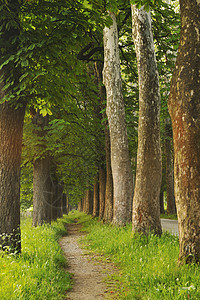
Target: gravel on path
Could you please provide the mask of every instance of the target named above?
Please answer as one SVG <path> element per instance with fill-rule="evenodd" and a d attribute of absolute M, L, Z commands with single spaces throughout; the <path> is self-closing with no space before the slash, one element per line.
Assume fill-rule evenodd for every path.
<path fill-rule="evenodd" d="M 109 299 L 113 299 L 113 294 L 107 286 L 105 282 L 105 278 L 115 272 L 114 266 L 110 263 L 99 262 L 95 261 L 94 256 L 90 254 L 85 253 L 80 247 L 78 242 L 81 237 L 85 233 L 80 232 L 81 226 L 80 224 L 67 224 L 67 236 L 63 237 L 60 241 L 60 245 L 63 250 L 67 260 L 67 271 L 72 274 L 73 281 L 73 285 L 72 289 L 67 294 L 67 300 L 92 300 Z"/>

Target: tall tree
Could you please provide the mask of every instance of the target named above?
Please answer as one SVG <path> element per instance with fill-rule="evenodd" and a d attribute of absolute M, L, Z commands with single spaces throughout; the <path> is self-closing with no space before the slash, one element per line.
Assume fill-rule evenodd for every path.
<path fill-rule="evenodd" d="M 174 192 L 174 188 L 173 163 L 173 157 L 172 138 L 172 131 L 170 119 L 167 118 L 165 124 L 165 147 L 166 167 L 166 188 L 167 208 L 167 214 L 175 214 L 176 212 L 175 201 Z"/>
<path fill-rule="evenodd" d="M 99 215 L 99 183 L 98 176 L 95 177 L 94 188 L 93 203 L 93 211 L 92 215 L 95 217 L 98 217 Z"/>
<path fill-rule="evenodd" d="M 46 130 L 48 123 L 49 119 L 49 115 L 43 117 L 38 109 L 32 120 L 33 125 L 33 129 L 32 136 L 36 135 L 36 144 L 34 147 L 35 154 L 33 160 L 33 226 L 41 225 L 46 222 L 50 222 L 51 220 L 50 205 L 51 195 L 51 187 L 50 172 L 52 159 L 51 159 L 50 155 L 46 149 L 45 140 L 43 140 L 47 134 L 47 130 Z"/>
<path fill-rule="evenodd" d="M 180 247 L 179 260 L 187 263 L 200 261 L 200 231 L 199 227 L 200 221 L 200 139 L 200 103 L 199 99 L 200 91 L 200 0 L 180 0 L 181 24 L 181 33 L 180 44 L 175 69 L 173 75 L 168 105 L 172 121 L 173 130 L 174 150 L 175 159 L 174 164 L 175 188 L 175 194 L 178 217 L 179 229 L 179 237 Z"/>
<path fill-rule="evenodd" d="M 105 222 L 112 222 L 113 216 L 113 181 L 111 163 L 111 154 L 110 139 L 110 135 L 108 125 L 106 121 L 105 128 L 105 138 L 106 146 L 105 144 L 106 150 L 106 186 L 105 197 L 105 201 L 104 218 Z"/>
<path fill-rule="evenodd" d="M 51 195 L 51 189 L 50 172 L 51 160 L 47 157 L 43 158 L 39 158 L 34 161 L 33 166 L 33 220 L 32 224 L 36 227 L 36 226 L 41 225 L 46 222 L 50 223 L 51 219 L 51 215 L 50 211 L 51 207 L 50 205 Z"/>
<path fill-rule="evenodd" d="M 135 187 L 133 202 L 133 231 L 143 232 L 147 235 L 150 230 L 160 235 L 162 231 L 160 220 L 160 210 L 159 201 L 162 171 L 161 168 L 160 131 L 160 124 L 159 120 L 160 112 L 160 97 L 159 82 L 152 31 L 151 26 L 151 20 L 150 11 L 148 14 L 143 8 L 137 9 L 135 5 L 132 5 L 132 20 L 133 36 L 136 52 L 138 69 L 139 83 L 139 112 L 138 141 L 137 164 Z"/>
<path fill-rule="evenodd" d="M 104 69 L 103 73 L 105 88 L 106 86 L 107 100 L 107 106 L 106 111 L 108 118 L 110 132 L 111 152 L 111 162 L 113 178 L 114 195 L 113 214 L 113 223 L 117 225 L 125 225 L 126 223 L 131 221 L 132 203 L 133 191 L 133 179 L 130 161 L 125 116 L 124 104 L 122 92 L 122 86 L 120 66 L 120 61 L 118 43 L 118 33 L 115 13 L 110 12 L 110 16 L 112 19 L 112 26 L 104 28 Z"/>
<path fill-rule="evenodd" d="M 10 102 L 10 96 L 17 86 L 21 75 L 20 67 L 16 68 L 13 62 L 13 60 L 19 49 L 19 43 L 20 29 L 19 22 L 20 2 L 17 0 L 2 2 L 0 9 L 1 16 L 0 23 L 1 32 L 0 37 L 0 63 L 1 67 L 0 74 L 0 98 L 1 102 L 0 107 L 0 188 L 0 234 L 2 238 L 0 238 L 0 243 L 4 249 L 7 249 L 12 252 L 21 252 L 20 224 L 20 171 L 21 149 L 24 116 L 25 112 L 25 105 L 23 100 L 18 98 L 19 100 Z"/>

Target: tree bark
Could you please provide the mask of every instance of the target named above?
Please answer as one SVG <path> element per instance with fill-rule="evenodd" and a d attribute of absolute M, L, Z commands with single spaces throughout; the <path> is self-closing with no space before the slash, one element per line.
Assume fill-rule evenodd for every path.
<path fill-rule="evenodd" d="M 66 200 L 68 201 L 66 202 L 67 208 L 67 214 L 69 214 L 70 210 L 69 198 L 68 195 Z M 78 210 L 81 211 L 83 210 Z"/>
<path fill-rule="evenodd" d="M 163 191 L 161 192 L 160 193 L 160 212 L 161 214 L 165 214 L 164 205 L 164 195 Z"/>
<path fill-rule="evenodd" d="M 93 215 L 94 217 L 98 217 L 99 215 L 99 182 L 98 178 L 95 179 L 94 188 L 93 203 Z"/>
<path fill-rule="evenodd" d="M 0 234 L 2 238 L 0 238 L 0 244 L 2 249 L 12 253 L 21 253 L 20 217 L 20 166 L 22 142 L 23 126 L 25 110 L 25 103 L 20 103 L 21 100 L 16 101 L 11 104 L 6 99 L 4 103 L 0 105 Z M 0 3 L 6 7 L 4 7 L 5 15 L 2 15 L 0 19 L 0 30 L 1 48 L 0 65 L 6 61 L 9 55 L 15 56 L 19 47 L 19 39 L 20 31 L 18 26 L 20 5 L 19 1 L 13 0 L 6 3 Z M 19 78 L 22 74 L 20 68 L 14 65 L 13 60 L 0 70 L 0 96 L 1 104 L 3 98 L 11 92 L 13 87 L 11 86 L 5 90 L 6 80 L 12 82 L 17 86 L 19 82 Z M 18 104 L 18 108 L 14 107 Z"/>
<path fill-rule="evenodd" d="M 88 189 L 87 191 L 86 189 L 85 198 L 85 213 L 90 214 L 92 214 L 93 210 L 93 193 L 92 191 Z"/>
<path fill-rule="evenodd" d="M 57 196 L 56 194 L 57 199 L 56 204 L 57 202 L 57 218 L 62 218 L 63 216 L 63 194 L 64 186 L 62 182 L 58 182 L 57 185 Z"/>
<path fill-rule="evenodd" d="M 151 16 L 143 8 L 139 9 L 132 5 L 133 37 L 136 51 L 139 80 L 139 114 L 138 137 L 137 165 L 135 186 L 133 202 L 133 231 L 140 232 L 147 234 L 151 231 L 159 235 L 162 233 L 160 218 L 160 211 L 159 200 L 162 173 L 161 166 L 160 133 L 160 125 L 159 121 L 160 111 L 160 100 L 159 81 L 154 46 L 151 25 Z"/>
<path fill-rule="evenodd" d="M 86 192 L 85 190 L 83 195 L 82 202 L 82 211 L 85 212 L 86 212 Z"/>
<path fill-rule="evenodd" d="M 51 199 L 52 201 L 51 192 L 51 170 L 52 160 L 48 154 L 47 150 L 45 154 L 46 147 L 45 143 L 37 148 L 36 149 L 36 156 L 38 157 L 33 163 L 33 220 L 32 225 L 36 227 L 42 225 L 44 223 L 51 223 Z M 33 118 L 31 122 L 41 129 L 37 129 L 33 132 L 39 139 L 43 138 L 47 133 L 45 128 L 48 124 L 49 116 L 43 117 L 40 113 L 39 108 Z M 42 158 L 40 152 L 43 151 Z"/>
<path fill-rule="evenodd" d="M 81 213 L 83 210 L 83 198 L 81 198 L 80 202 L 78 204 L 78 209 Z"/>
<path fill-rule="evenodd" d="M 171 142 L 172 143 L 171 138 L 172 140 L 171 131 L 171 125 L 169 122 L 169 120 L 166 120 L 165 129 L 165 137 L 166 137 L 165 142 L 165 146 L 166 166 L 166 184 L 167 204 L 167 214 L 175 214 L 176 212 L 175 202 L 174 191 L 174 185 L 173 166 L 173 155 L 172 151 L 173 151 Z"/>
<path fill-rule="evenodd" d="M 106 173 L 105 168 L 103 165 L 99 170 L 99 218 L 102 219 L 103 219 L 105 204 L 105 198 L 106 182 Z"/>
<path fill-rule="evenodd" d="M 16 109 L 7 102 L 0 105 L 0 235 L 7 237 L 4 239 L 0 239 L 1 244 L 3 249 L 9 250 L 7 251 L 21 253 L 20 221 L 20 165 L 21 157 L 22 139 L 25 108 Z M 0 99 L 2 94 L 0 90 Z"/>
<path fill-rule="evenodd" d="M 59 182 L 57 178 L 56 177 L 56 171 L 54 168 L 54 174 L 52 174 L 51 179 L 51 216 L 52 220 L 57 220 L 57 218 L 61 218 L 63 215 L 63 191 L 64 187 L 63 183 Z"/>
<path fill-rule="evenodd" d="M 65 193 L 62 195 L 63 210 L 63 214 L 68 214 L 67 207 L 67 197 Z"/>
<path fill-rule="evenodd" d="M 51 206 L 51 191 L 50 170 L 50 159 L 48 158 L 40 158 L 42 159 L 37 159 L 33 164 L 33 218 L 32 225 L 36 227 L 41 225 L 44 223 L 50 223 L 51 219 L 51 212 L 50 214 Z"/>
<path fill-rule="evenodd" d="M 110 139 L 110 135 L 108 125 L 107 123 L 105 129 L 106 153 L 106 182 L 105 201 L 104 218 L 104 221 L 109 223 L 112 222 L 113 216 L 113 182 L 111 164 L 111 156 Z"/>
<path fill-rule="evenodd" d="M 174 156 L 175 196 L 177 209 L 179 229 L 179 240 L 180 246 L 179 261 L 188 263 L 200 261 L 200 169 L 200 102 L 199 98 L 200 92 L 200 0 L 180 0 L 181 22 L 181 33 L 180 44 L 175 68 L 172 79 L 168 107 L 172 121 L 174 148 Z"/>
<path fill-rule="evenodd" d="M 131 221 L 132 202 L 133 192 L 133 179 L 129 154 L 127 133 L 124 104 L 122 92 L 122 84 L 120 66 L 120 61 L 118 43 L 118 34 L 115 14 L 111 12 L 110 15 L 112 19 L 113 23 L 109 28 L 105 27 L 104 30 L 104 71 L 103 69 L 104 84 L 106 88 L 107 98 L 107 105 L 106 112 L 108 119 L 110 132 L 111 152 L 111 162 L 113 178 L 114 196 L 113 223 L 116 225 L 122 226 Z"/>

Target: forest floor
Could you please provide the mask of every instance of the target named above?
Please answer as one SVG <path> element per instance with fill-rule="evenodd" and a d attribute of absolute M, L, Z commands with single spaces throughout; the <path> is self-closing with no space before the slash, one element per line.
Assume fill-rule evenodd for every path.
<path fill-rule="evenodd" d="M 112 275 L 116 272 L 118 272 L 117 268 L 109 261 L 104 261 L 101 256 L 85 250 L 80 245 L 80 240 L 86 233 L 81 231 L 81 224 L 74 223 L 72 224 L 67 224 L 67 236 L 63 237 L 60 241 L 60 245 L 63 250 L 67 260 L 67 269 L 66 271 L 72 274 L 73 288 L 67 293 L 66 300 L 85 300 L 112 299 L 116 299 L 116 291 L 112 291 L 116 289 L 114 281 L 112 279 Z"/>

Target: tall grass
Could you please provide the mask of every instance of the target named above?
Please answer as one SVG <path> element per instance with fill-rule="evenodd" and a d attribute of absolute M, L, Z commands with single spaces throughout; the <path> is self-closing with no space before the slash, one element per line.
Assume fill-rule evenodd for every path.
<path fill-rule="evenodd" d="M 53 299 L 58 300 L 64 298 L 67 289 L 69 289 L 71 285 L 70 280 L 70 275 L 65 272 L 64 268 L 67 264 L 57 240 L 63 235 L 67 233 L 64 226 L 64 221 L 60 220 L 50 225 L 44 225 L 40 227 L 34 228 L 31 225 L 31 219 L 28 218 L 22 221 L 22 254 L 18 257 L 7 255 L 0 253 L 0 299 L 3 300 L 25 299 L 30 300 L 32 299 L 37 300 Z"/>
<path fill-rule="evenodd" d="M 79 219 L 79 222 L 83 224 L 83 230 L 89 231 L 85 239 L 85 243 L 90 249 L 104 254 L 105 258 L 109 257 L 120 269 L 120 273 L 116 274 L 114 279 L 118 282 L 119 295 L 116 299 L 128 299 L 132 300 L 137 299 L 161 300 L 168 299 L 200 299 L 200 266 L 196 265 L 192 265 L 178 266 L 177 262 L 178 260 L 179 246 L 178 237 L 172 235 L 168 233 L 164 233 L 160 238 L 154 235 L 150 235 L 147 237 L 137 234 L 133 235 L 131 231 L 131 225 L 121 228 L 103 224 L 82 213 L 78 213 L 74 216 Z"/>

